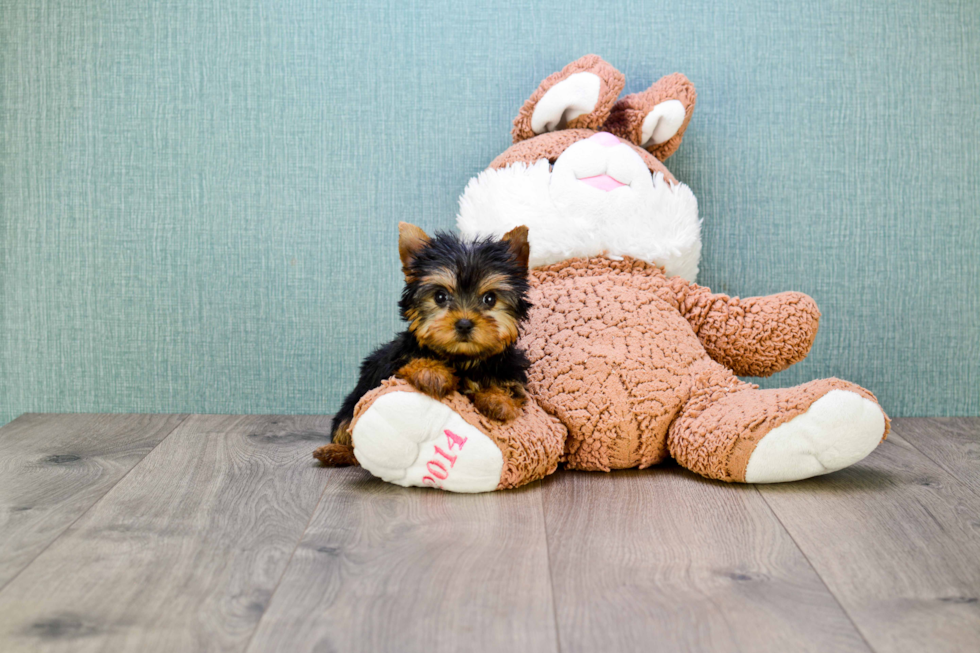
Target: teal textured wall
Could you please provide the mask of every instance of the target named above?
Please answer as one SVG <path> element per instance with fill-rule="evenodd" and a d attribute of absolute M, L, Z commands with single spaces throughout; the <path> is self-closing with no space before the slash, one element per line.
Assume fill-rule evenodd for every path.
<path fill-rule="evenodd" d="M 833 374 L 870 387 L 893 416 L 980 414 L 980 13 L 975 2 L 890 1 L 678 3 L 653 1 L 530 3 L 263 0 L 149 2 L 145 0 L 0 1 L 0 424 L 25 411 L 331 412 L 351 384 L 360 358 L 397 329 L 396 223 L 408 219 L 430 229 L 452 226 L 458 195 L 466 181 L 508 145 L 511 117 L 541 79 L 584 53 L 597 52 L 627 74 L 627 93 L 640 90 L 664 73 L 684 71 L 699 88 L 699 104 L 684 144 L 668 165 L 700 198 L 705 248 L 700 281 L 718 291 L 745 296 L 797 288 L 814 296 L 825 314 L 811 358 L 765 383 L 786 385 Z"/>

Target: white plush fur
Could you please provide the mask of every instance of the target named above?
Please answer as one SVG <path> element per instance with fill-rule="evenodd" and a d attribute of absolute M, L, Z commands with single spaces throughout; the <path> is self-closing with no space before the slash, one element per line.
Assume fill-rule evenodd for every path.
<path fill-rule="evenodd" d="M 863 459 L 876 448 L 884 434 L 885 422 L 883 412 L 877 404 L 853 392 L 842 390 L 832 390 L 812 404 L 806 412 L 770 431 L 757 445 L 750 457 L 746 470 L 745 480 L 749 483 L 768 483 L 794 481 L 829 473 L 849 466 Z"/>
<path fill-rule="evenodd" d="M 691 282 L 696 280 L 701 249 L 700 230 L 696 198 L 686 185 L 666 183 L 661 174 L 652 175 L 643 160 L 626 144 L 604 147 L 592 139 L 586 139 L 569 146 L 552 167 L 543 159 L 529 165 L 517 163 L 501 169 L 488 169 L 469 182 L 461 197 L 457 225 L 463 237 L 501 236 L 515 226 L 526 225 L 529 229 L 530 265 L 537 267 L 572 258 L 604 254 L 611 257 L 629 256 L 663 266 L 668 276 L 678 275 Z M 606 192 L 582 183 L 579 179 L 606 173 L 627 186 Z"/>

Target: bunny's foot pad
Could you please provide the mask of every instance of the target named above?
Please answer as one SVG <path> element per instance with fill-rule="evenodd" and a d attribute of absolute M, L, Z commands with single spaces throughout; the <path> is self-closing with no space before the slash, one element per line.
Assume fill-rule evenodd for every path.
<path fill-rule="evenodd" d="M 487 435 L 465 421 L 460 415 L 444 404 L 418 392 L 390 392 L 381 396 L 357 419 L 352 435 L 355 456 L 362 467 L 375 476 L 387 482 L 407 487 L 432 487 L 459 493 L 475 493 L 493 491 L 500 485 L 503 462 L 502 452 Z"/>

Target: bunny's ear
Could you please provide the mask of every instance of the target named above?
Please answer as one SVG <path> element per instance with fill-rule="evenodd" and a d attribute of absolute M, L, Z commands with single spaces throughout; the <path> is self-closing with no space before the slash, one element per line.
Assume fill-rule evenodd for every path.
<path fill-rule="evenodd" d="M 582 128 L 597 129 L 605 122 L 625 82 L 623 75 L 609 64 L 596 55 L 586 55 L 545 79 L 522 107 L 514 122 L 512 133 L 514 144 L 544 133 L 563 129 Z"/>
<path fill-rule="evenodd" d="M 694 86 L 683 74 L 675 73 L 662 78 L 646 91 L 626 96 L 615 104 L 604 129 L 647 150 L 662 161 L 674 153 L 679 146 L 694 109 L 696 101 L 696 92 Z"/>

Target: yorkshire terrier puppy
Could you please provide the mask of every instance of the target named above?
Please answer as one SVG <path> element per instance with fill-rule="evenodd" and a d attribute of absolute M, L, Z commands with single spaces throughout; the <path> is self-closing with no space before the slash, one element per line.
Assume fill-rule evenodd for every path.
<path fill-rule="evenodd" d="M 526 226 L 517 227 L 498 240 L 461 241 L 456 235 L 441 233 L 431 238 L 418 227 L 403 222 L 399 224 L 399 251 L 406 282 L 399 305 L 402 318 L 408 323 L 408 329 L 367 357 L 361 364 L 359 382 L 344 401 L 332 424 L 332 443 L 319 448 L 313 455 L 327 466 L 356 465 L 349 428 L 356 404 L 365 394 L 393 375 L 403 379 L 424 393 L 438 400 L 455 390 L 469 397 L 479 412 L 492 419 L 509 421 L 518 415 L 525 400 L 528 360 L 516 345 L 520 327 L 530 308 L 527 298 L 529 249 Z"/>

